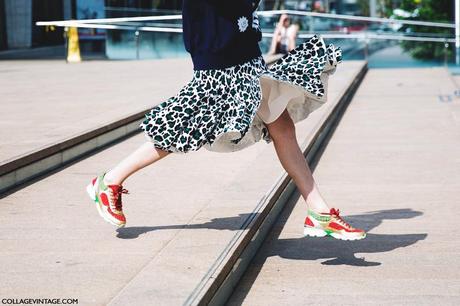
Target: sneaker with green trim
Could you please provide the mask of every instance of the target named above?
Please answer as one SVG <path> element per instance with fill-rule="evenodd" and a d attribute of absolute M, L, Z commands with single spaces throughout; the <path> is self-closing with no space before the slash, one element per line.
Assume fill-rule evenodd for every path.
<path fill-rule="evenodd" d="M 122 209 L 122 199 L 121 197 L 123 193 L 130 193 L 120 185 L 105 185 L 104 180 L 105 172 L 92 180 L 90 184 L 86 187 L 87 192 L 92 200 L 96 203 L 96 207 L 101 217 L 108 222 L 118 227 L 124 227 L 126 223 L 126 219 Z"/>
<path fill-rule="evenodd" d="M 329 213 L 317 213 L 312 210 L 308 209 L 308 214 L 304 223 L 304 235 L 306 236 L 319 237 L 330 236 L 337 239 L 344 240 L 358 240 L 366 237 L 366 233 L 364 230 L 355 228 L 345 221 L 339 214 L 339 209 L 331 208 Z"/>

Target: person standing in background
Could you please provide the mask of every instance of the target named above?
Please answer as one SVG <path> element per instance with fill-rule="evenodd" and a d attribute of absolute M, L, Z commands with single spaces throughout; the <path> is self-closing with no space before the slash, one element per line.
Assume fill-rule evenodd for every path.
<path fill-rule="evenodd" d="M 298 33 L 300 29 L 300 24 L 298 20 L 296 20 L 291 24 L 287 30 L 288 42 L 288 52 L 289 52 L 295 49 L 297 45 L 296 41 L 297 39 Z"/>
<path fill-rule="evenodd" d="M 272 41 L 270 49 L 268 54 L 286 54 L 296 48 L 296 42 L 297 34 L 299 30 L 299 26 L 297 23 L 291 24 L 291 20 L 287 14 L 282 14 L 276 27 L 274 32 Z"/>
<path fill-rule="evenodd" d="M 287 54 L 289 51 L 289 44 L 288 29 L 290 25 L 290 17 L 286 14 L 282 14 L 276 27 L 274 32 L 272 41 L 270 49 L 268 53 L 271 54 Z"/>

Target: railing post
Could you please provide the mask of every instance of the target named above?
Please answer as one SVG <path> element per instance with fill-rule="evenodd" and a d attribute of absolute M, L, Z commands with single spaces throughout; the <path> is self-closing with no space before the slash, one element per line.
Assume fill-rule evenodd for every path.
<path fill-rule="evenodd" d="M 449 44 L 447 40 L 448 39 L 445 39 L 444 46 L 444 64 L 447 68 L 448 64 L 448 52 Z"/>
<path fill-rule="evenodd" d="M 139 51 L 140 45 L 140 34 L 139 30 L 136 30 L 135 33 L 136 50 L 136 59 L 139 60 L 140 58 L 140 49 Z"/>
<path fill-rule="evenodd" d="M 456 65 L 459 66 L 460 64 L 460 0 L 455 0 L 455 32 L 456 40 L 455 45 L 456 61 Z"/>
<path fill-rule="evenodd" d="M 368 60 L 369 55 L 368 44 L 368 38 L 367 33 L 364 33 L 364 39 L 365 43 L 364 52 L 365 60 Z"/>
<path fill-rule="evenodd" d="M 64 31 L 65 47 L 65 59 L 67 64 L 68 62 L 68 50 L 69 46 L 68 41 L 68 33 L 69 29 L 68 27 L 64 27 Z"/>

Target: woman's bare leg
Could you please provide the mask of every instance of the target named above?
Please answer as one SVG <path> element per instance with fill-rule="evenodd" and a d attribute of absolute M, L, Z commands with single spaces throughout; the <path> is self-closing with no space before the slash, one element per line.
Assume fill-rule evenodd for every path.
<path fill-rule="evenodd" d="M 170 154 L 171 153 L 154 147 L 153 143 L 147 141 L 113 168 L 107 172 L 104 178 L 104 182 L 107 184 L 114 184 L 121 185 L 130 175 L 143 168 L 157 161 Z"/>
<path fill-rule="evenodd" d="M 277 155 L 283 167 L 294 181 L 296 185 L 306 202 L 309 208 L 317 212 L 329 212 L 329 208 L 319 191 L 306 160 L 299 147 L 296 137 L 295 130 L 295 126 L 287 110 L 286 110 L 272 123 L 266 124 L 274 144 Z"/>

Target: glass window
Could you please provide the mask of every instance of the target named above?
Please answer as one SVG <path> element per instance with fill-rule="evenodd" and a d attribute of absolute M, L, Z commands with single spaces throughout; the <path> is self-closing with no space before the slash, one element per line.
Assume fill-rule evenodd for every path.
<path fill-rule="evenodd" d="M 0 0 L 0 50 L 6 49 L 7 47 L 6 27 L 5 13 L 4 0 Z"/>
<path fill-rule="evenodd" d="M 37 46 L 58 45 L 64 43 L 63 35 L 63 31 L 62 27 L 55 27 L 54 29 L 51 27 L 43 27 L 35 26 L 35 22 L 40 21 L 63 20 L 63 5 L 62 0 L 43 0 L 41 1 L 32 1 L 32 11 L 33 15 L 32 19 L 33 23 L 32 28 L 32 40 L 33 46 Z"/>

